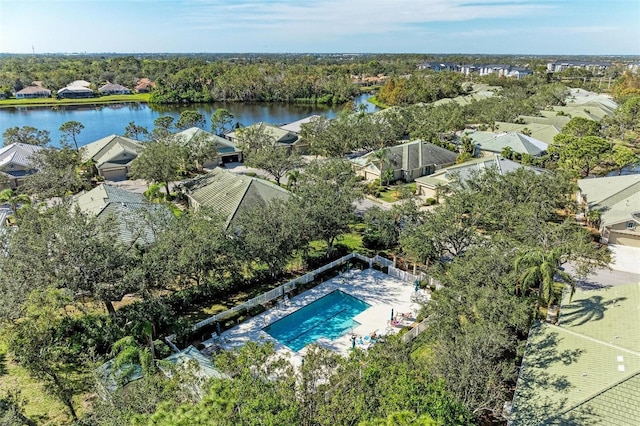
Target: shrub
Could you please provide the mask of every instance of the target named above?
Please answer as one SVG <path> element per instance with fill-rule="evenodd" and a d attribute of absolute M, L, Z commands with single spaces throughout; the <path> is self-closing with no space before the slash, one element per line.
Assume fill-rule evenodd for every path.
<path fill-rule="evenodd" d="M 425 201 L 423 203 L 424 206 L 431 206 L 437 204 L 437 200 L 435 198 L 431 198 L 432 197 L 425 199 Z"/>

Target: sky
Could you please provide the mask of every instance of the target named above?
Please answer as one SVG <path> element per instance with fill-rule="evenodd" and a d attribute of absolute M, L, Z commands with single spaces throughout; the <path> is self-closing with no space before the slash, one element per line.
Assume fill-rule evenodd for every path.
<path fill-rule="evenodd" d="M 578 55 L 640 55 L 640 0 L 74 0 L 0 0 L 0 53 L 162 53 L 422 53 Z"/>

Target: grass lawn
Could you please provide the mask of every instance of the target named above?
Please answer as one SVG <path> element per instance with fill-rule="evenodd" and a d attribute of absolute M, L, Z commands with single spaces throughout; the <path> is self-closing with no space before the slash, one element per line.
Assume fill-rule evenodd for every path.
<path fill-rule="evenodd" d="M 19 397 L 27 402 L 24 407 L 25 416 L 33 420 L 39 425 L 57 425 L 70 423 L 71 418 L 67 413 L 66 407 L 48 394 L 44 392 L 42 383 L 30 377 L 26 370 L 16 364 L 6 352 L 7 349 L 5 341 L 0 341 L 0 396 L 4 396 L 8 391 L 20 391 Z M 83 410 L 80 408 L 80 404 L 76 404 L 76 409 L 80 414 Z M 80 402 L 76 399 L 76 403 Z"/>
<path fill-rule="evenodd" d="M 67 99 L 45 98 L 21 99 L 10 99 L 0 100 L 0 108 L 5 107 L 17 107 L 40 106 L 49 106 L 53 107 L 58 106 L 103 104 L 129 102 L 148 102 L 150 94 L 148 93 L 140 93 L 142 94 L 119 95 L 111 95 L 92 98 L 80 99 Z"/>
<path fill-rule="evenodd" d="M 416 190 L 416 183 L 412 181 L 412 183 L 387 186 L 380 194 L 380 199 L 387 202 L 392 203 L 400 200 L 400 196 L 402 193 L 402 189 L 406 188 L 415 194 Z"/>

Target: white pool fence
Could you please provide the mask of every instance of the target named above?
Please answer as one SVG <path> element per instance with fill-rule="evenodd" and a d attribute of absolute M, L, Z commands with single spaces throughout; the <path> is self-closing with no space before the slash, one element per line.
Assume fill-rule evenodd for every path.
<path fill-rule="evenodd" d="M 393 266 L 393 261 L 377 255 L 372 258 L 356 253 L 350 253 L 340 258 L 302 276 L 296 278 L 282 285 L 218 314 L 212 316 L 193 325 L 191 332 L 195 331 L 204 327 L 229 318 L 241 311 L 250 309 L 255 306 L 265 304 L 277 299 L 282 298 L 298 286 L 306 284 L 314 280 L 319 275 L 326 271 L 346 263 L 355 258 L 368 264 L 371 269 L 375 263 L 388 269 L 388 275 L 411 284 L 429 278 L 429 286 L 436 281 L 422 272 L 415 275 L 397 268 Z M 173 334 L 166 338 L 173 350 L 179 350 L 173 343 L 177 335 Z"/>

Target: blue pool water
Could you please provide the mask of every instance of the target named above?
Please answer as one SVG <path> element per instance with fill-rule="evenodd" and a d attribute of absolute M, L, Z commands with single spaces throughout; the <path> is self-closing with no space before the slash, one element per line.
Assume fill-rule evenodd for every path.
<path fill-rule="evenodd" d="M 335 290 L 310 304 L 275 322 L 264 328 L 263 330 L 282 343 L 297 352 L 309 344 L 321 338 L 326 338 L 333 340 L 341 336 L 360 324 L 352 318 L 370 307 L 370 305 L 339 290 Z"/>

